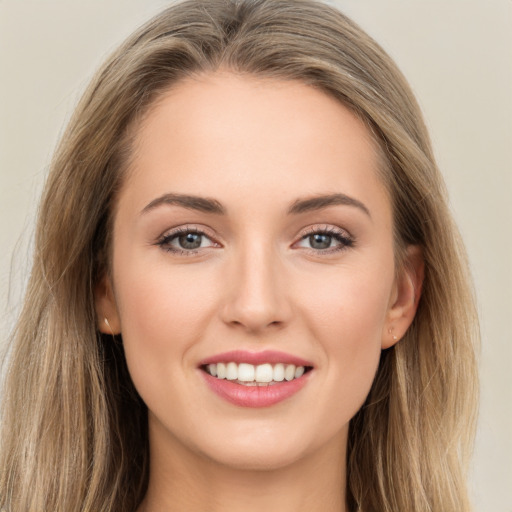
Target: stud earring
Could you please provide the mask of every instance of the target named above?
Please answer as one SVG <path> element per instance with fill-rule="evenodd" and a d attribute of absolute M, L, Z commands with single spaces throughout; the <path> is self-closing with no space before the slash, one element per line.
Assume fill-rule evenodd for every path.
<path fill-rule="evenodd" d="M 398 337 L 394 334 L 393 333 L 393 329 L 392 327 L 388 329 L 388 333 L 391 335 L 392 335 L 393 340 L 396 341 L 398 340 Z"/>

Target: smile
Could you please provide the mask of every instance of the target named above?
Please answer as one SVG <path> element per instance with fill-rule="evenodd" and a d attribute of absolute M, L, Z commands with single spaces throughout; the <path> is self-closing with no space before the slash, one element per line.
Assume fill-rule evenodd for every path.
<path fill-rule="evenodd" d="M 268 407 L 289 399 L 298 393 L 310 380 L 313 373 L 313 364 L 305 359 L 281 352 L 273 351 L 254 352 L 238 350 L 216 355 L 200 362 L 199 367 L 200 373 L 208 388 L 221 399 L 237 406 L 253 408 Z"/>
<path fill-rule="evenodd" d="M 227 362 L 225 363 L 214 363 L 206 365 L 203 368 L 208 374 L 218 379 L 225 379 L 241 385 L 250 386 L 265 386 L 274 385 L 280 382 L 289 381 L 300 378 L 305 372 L 310 370 L 312 367 L 304 366 L 298 366 L 291 364 L 278 363 L 273 365 L 269 363 L 257 365 L 246 363 Z"/>

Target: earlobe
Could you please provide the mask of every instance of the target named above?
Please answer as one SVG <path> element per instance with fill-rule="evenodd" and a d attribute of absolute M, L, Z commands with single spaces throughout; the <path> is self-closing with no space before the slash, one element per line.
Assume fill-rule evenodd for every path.
<path fill-rule="evenodd" d="M 98 330 L 105 334 L 115 335 L 120 333 L 121 329 L 117 307 L 110 278 L 105 275 L 97 284 L 95 288 L 95 305 Z"/>
<path fill-rule="evenodd" d="M 414 319 L 419 303 L 424 277 L 424 262 L 422 252 L 419 246 L 410 246 L 407 248 L 405 260 L 399 275 L 396 277 L 393 296 L 388 313 L 382 336 L 382 349 L 387 349 L 395 344 L 402 338 Z"/>

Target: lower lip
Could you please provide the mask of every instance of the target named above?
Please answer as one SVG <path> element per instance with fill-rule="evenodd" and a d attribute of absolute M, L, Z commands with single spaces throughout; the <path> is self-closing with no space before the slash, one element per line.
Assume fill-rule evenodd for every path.
<path fill-rule="evenodd" d="M 237 406 L 254 408 L 271 406 L 287 399 L 299 392 L 307 382 L 311 371 L 291 381 L 285 381 L 266 386 L 246 386 L 224 379 L 215 378 L 204 371 L 200 370 L 209 388 L 219 396 L 229 402 Z"/>

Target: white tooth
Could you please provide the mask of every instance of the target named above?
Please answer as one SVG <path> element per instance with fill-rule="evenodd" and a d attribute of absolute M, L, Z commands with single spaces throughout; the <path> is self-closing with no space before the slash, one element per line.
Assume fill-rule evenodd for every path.
<path fill-rule="evenodd" d="M 227 365 L 226 372 L 226 379 L 229 380 L 237 380 L 238 374 L 238 368 L 237 364 L 233 362 L 229 362 Z"/>
<path fill-rule="evenodd" d="M 297 378 L 301 377 L 304 374 L 305 368 L 304 366 L 298 366 L 295 371 L 294 377 Z"/>
<path fill-rule="evenodd" d="M 208 370 L 211 375 L 213 376 L 217 376 L 217 365 L 215 364 L 209 364 L 208 366 Z"/>
<path fill-rule="evenodd" d="M 240 363 L 238 366 L 238 380 L 244 382 L 250 382 L 254 381 L 255 369 L 253 365 L 245 363 Z"/>
<path fill-rule="evenodd" d="M 223 363 L 218 363 L 217 366 L 217 378 L 221 379 L 225 379 L 226 377 L 226 365 Z"/>
<path fill-rule="evenodd" d="M 265 364 L 259 365 L 256 367 L 255 376 L 255 380 L 260 383 L 262 383 L 271 382 L 273 377 L 273 370 L 271 365 L 267 363 Z"/>
<path fill-rule="evenodd" d="M 283 381 L 285 376 L 284 364 L 279 363 L 274 366 L 273 371 L 273 380 L 279 382 Z"/>
<path fill-rule="evenodd" d="M 285 374 L 284 376 L 287 381 L 292 381 L 295 375 L 295 369 L 296 369 L 295 365 L 287 365 L 285 370 Z"/>

